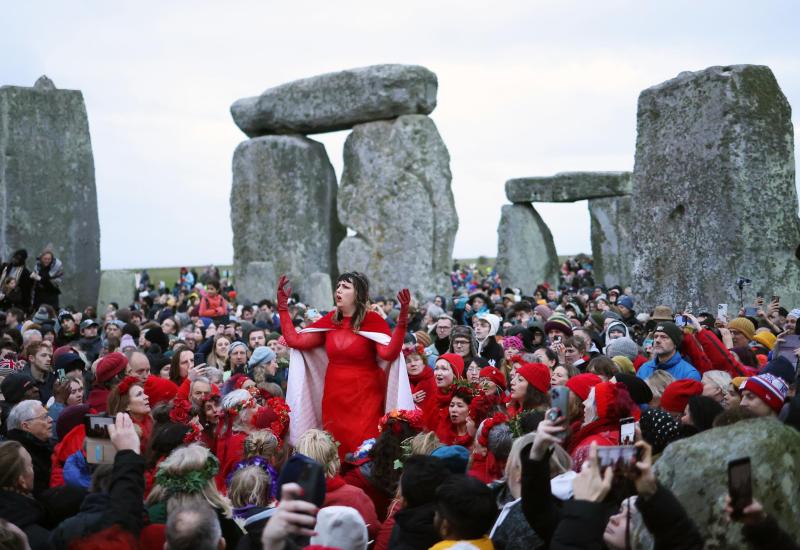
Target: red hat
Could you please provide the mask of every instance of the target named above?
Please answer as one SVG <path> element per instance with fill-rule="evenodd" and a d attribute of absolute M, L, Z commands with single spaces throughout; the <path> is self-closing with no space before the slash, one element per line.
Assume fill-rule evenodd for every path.
<path fill-rule="evenodd" d="M 488 366 L 480 370 L 479 377 L 482 378 L 487 378 L 499 387 L 505 390 L 506 386 L 506 379 L 502 372 L 497 368 L 492 366 Z"/>
<path fill-rule="evenodd" d="M 104 383 L 110 380 L 125 369 L 128 363 L 127 358 L 122 353 L 114 352 L 103 357 L 99 362 L 96 368 L 96 382 L 100 383 Z"/>
<path fill-rule="evenodd" d="M 614 421 L 628 416 L 632 416 L 638 419 L 640 416 L 640 411 L 637 405 L 633 401 L 626 387 L 623 383 L 608 382 L 602 382 L 594 386 L 596 410 L 599 418 Z"/>
<path fill-rule="evenodd" d="M 168 402 L 175 398 L 178 391 L 178 386 L 170 380 L 155 376 L 149 376 L 144 383 L 144 390 L 149 399 L 151 406 L 164 402 Z"/>
<path fill-rule="evenodd" d="M 577 396 L 583 401 L 584 401 L 588 398 L 591 388 L 598 384 L 602 383 L 602 379 L 597 375 L 592 373 L 584 373 L 572 377 L 567 381 L 566 386 Z"/>
<path fill-rule="evenodd" d="M 702 383 L 691 379 L 681 379 L 670 383 L 665 389 L 661 398 L 660 407 L 664 410 L 675 413 L 683 413 L 688 403 L 689 398 L 695 395 L 701 395 L 703 391 L 703 387 Z"/>
<path fill-rule="evenodd" d="M 776 413 L 780 413 L 785 401 L 788 391 L 788 387 L 784 380 L 771 374 L 762 374 L 745 379 L 739 388 L 740 391 L 747 390 L 756 395 Z"/>
<path fill-rule="evenodd" d="M 550 369 L 545 365 L 541 363 L 525 363 L 517 368 L 516 373 L 523 377 L 528 383 L 532 385 L 538 390 L 542 392 L 547 392 L 550 387 L 550 382 L 551 376 Z"/>
<path fill-rule="evenodd" d="M 454 372 L 456 378 L 463 378 L 464 368 L 464 362 L 463 358 L 459 355 L 454 353 L 447 353 L 440 356 L 439 358 L 444 360 L 450 365 Z"/>

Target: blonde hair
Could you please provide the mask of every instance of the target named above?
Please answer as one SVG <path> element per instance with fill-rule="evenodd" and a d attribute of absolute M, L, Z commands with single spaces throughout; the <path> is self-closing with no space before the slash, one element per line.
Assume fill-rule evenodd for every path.
<path fill-rule="evenodd" d="M 244 458 L 246 459 L 258 456 L 271 460 L 277 453 L 279 442 L 277 438 L 271 430 L 257 430 L 249 434 L 244 441 Z"/>
<path fill-rule="evenodd" d="M 410 446 L 412 455 L 418 454 L 421 455 L 429 455 L 438 448 L 442 446 L 442 444 L 437 435 L 433 432 L 420 432 L 412 438 Z"/>
<path fill-rule="evenodd" d="M 661 398 L 666 387 L 676 379 L 673 376 L 664 370 L 658 369 L 645 381 L 652 391 L 654 398 Z"/>
<path fill-rule="evenodd" d="M 216 487 L 213 475 L 198 492 L 177 493 L 169 491 L 157 483 L 153 487 L 146 501 L 148 506 L 167 500 L 168 513 L 173 506 L 191 506 L 196 503 L 197 499 L 203 500 L 214 509 L 222 512 L 226 517 L 231 518 L 231 509 L 229 501 L 219 493 Z M 199 444 L 195 443 L 187 446 L 177 448 L 158 466 L 158 472 L 164 472 L 175 477 L 185 476 L 190 473 L 204 470 L 207 466 L 211 451 Z"/>
<path fill-rule="evenodd" d="M 256 465 L 251 465 L 236 471 L 231 480 L 228 495 L 232 505 L 237 508 L 243 507 L 248 505 L 261 506 L 266 506 L 270 504 L 270 491 L 273 481 L 268 473 L 260 467 Z"/>
<path fill-rule="evenodd" d="M 509 480 L 516 469 L 521 469 L 522 465 L 521 453 L 524 448 L 533 443 L 537 433 L 534 431 L 523 435 L 514 440 L 506 463 L 505 474 L 505 479 Z M 553 452 L 550 457 L 549 463 L 550 477 L 552 478 L 572 470 L 572 460 L 568 452 L 560 445 L 557 444 L 552 447 Z M 513 495 L 516 499 L 521 495 Z"/>
<path fill-rule="evenodd" d="M 327 477 L 332 478 L 338 473 L 340 466 L 340 460 L 338 454 L 337 444 L 331 434 L 325 431 L 317 429 L 310 429 L 303 434 L 299 439 L 295 447 L 296 451 L 311 458 L 321 464 L 325 467 Z"/>

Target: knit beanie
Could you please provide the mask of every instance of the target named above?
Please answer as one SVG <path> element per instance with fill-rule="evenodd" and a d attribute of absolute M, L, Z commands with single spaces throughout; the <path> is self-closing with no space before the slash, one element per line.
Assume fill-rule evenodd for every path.
<path fill-rule="evenodd" d="M 789 360 L 782 356 L 778 356 L 766 365 L 759 374 L 770 374 L 774 376 L 782 378 L 788 385 L 795 384 L 796 376 L 795 368 Z"/>
<path fill-rule="evenodd" d="M 169 345 L 169 340 L 168 338 L 160 326 L 156 326 L 147 330 L 145 333 L 145 339 L 150 343 L 158 345 L 161 349 L 162 352 L 164 352 L 168 349 Z"/>
<path fill-rule="evenodd" d="M 85 403 L 78 405 L 66 406 L 59 415 L 55 427 L 55 432 L 59 441 L 64 439 L 67 434 L 76 427 L 83 424 L 83 420 L 86 415 L 90 413 L 90 404 Z"/>
<path fill-rule="evenodd" d="M 516 373 L 521 376 L 530 384 L 538 390 L 542 392 L 547 392 L 550 387 L 550 382 L 551 376 L 550 369 L 545 365 L 541 363 L 524 363 L 517 368 Z"/>
<path fill-rule="evenodd" d="M 777 337 L 771 332 L 767 330 L 762 330 L 761 332 L 757 332 L 753 337 L 752 340 L 757 342 L 769 350 L 773 349 L 777 341 Z"/>
<path fill-rule="evenodd" d="M 317 545 L 328 548 L 337 548 L 351 550 L 366 550 L 369 541 L 366 524 L 357 510 L 348 506 L 328 506 L 320 509 L 317 515 L 314 529 L 316 533 L 310 540 L 311 545 Z"/>
<path fill-rule="evenodd" d="M 632 374 L 627 374 L 621 373 L 614 376 L 615 380 L 625 385 L 633 401 L 638 405 L 646 404 L 653 400 L 653 396 L 652 391 L 645 381 Z"/>
<path fill-rule="evenodd" d="M 549 320 L 553 312 L 548 306 L 544 305 L 537 305 L 534 309 L 535 313 L 542 317 L 545 322 Z"/>
<path fill-rule="evenodd" d="M 425 347 L 430 346 L 432 342 L 431 337 L 428 333 L 423 330 L 419 330 L 414 333 L 415 338 L 417 343 Z"/>
<path fill-rule="evenodd" d="M 683 339 L 683 330 L 673 322 L 669 321 L 662 321 L 657 324 L 653 332 L 663 332 L 671 339 L 677 348 L 679 348 Z"/>
<path fill-rule="evenodd" d="M 728 329 L 734 329 L 740 332 L 747 337 L 748 340 L 752 340 L 755 334 L 755 328 L 752 322 L 748 319 L 744 317 L 737 317 L 730 321 L 727 326 Z"/>
<path fill-rule="evenodd" d="M 612 358 L 612 360 L 619 369 L 621 373 L 631 374 L 635 374 L 635 368 L 632 361 L 629 358 L 622 355 L 617 355 Z"/>
<path fill-rule="evenodd" d="M 247 344 L 241 341 L 235 341 L 230 344 L 228 352 L 229 356 L 232 354 L 235 349 L 241 348 L 245 350 L 246 353 L 248 349 Z"/>
<path fill-rule="evenodd" d="M 604 317 L 602 312 L 598 311 L 594 311 L 588 316 L 597 331 L 602 331 L 604 327 Z"/>
<path fill-rule="evenodd" d="M 690 379 L 681 379 L 671 383 L 665 388 L 660 402 L 661 408 L 669 412 L 678 413 L 683 413 L 690 397 L 694 395 L 701 395 L 703 391 L 703 386 L 700 382 Z"/>
<path fill-rule="evenodd" d="M 572 377 L 567 381 L 566 385 L 575 395 L 579 397 L 581 401 L 585 401 L 588 398 L 591 388 L 603 381 L 598 375 L 591 373 L 584 373 Z"/>
<path fill-rule="evenodd" d="M 598 418 L 614 421 L 629 416 L 639 417 L 639 409 L 633 401 L 625 385 L 621 383 L 609 382 L 602 382 L 594 386 L 595 394 L 595 401 Z"/>
<path fill-rule="evenodd" d="M 788 386 L 784 380 L 771 374 L 760 374 L 746 379 L 740 387 L 740 391 L 747 390 L 751 392 L 757 396 L 775 412 L 779 413 L 784 403 L 788 390 Z"/>
<path fill-rule="evenodd" d="M 506 389 L 506 379 L 502 372 L 495 367 L 491 366 L 482 368 L 479 374 L 479 378 L 486 378 L 493 382 L 496 385 L 504 390 Z"/>
<path fill-rule="evenodd" d="M 617 356 L 623 356 L 628 358 L 631 362 L 634 361 L 639 354 L 639 346 L 629 337 L 625 336 L 610 341 L 607 346 L 605 351 L 607 356 L 612 359 Z"/>
<path fill-rule="evenodd" d="M 634 301 L 629 295 L 624 295 L 616 301 L 618 306 L 623 306 L 630 310 L 634 310 Z"/>
<path fill-rule="evenodd" d="M 458 474 L 466 474 L 467 468 L 470 455 L 469 451 L 464 447 L 459 445 L 446 445 L 438 448 L 432 452 L 430 456 L 440 459 L 444 465 L 451 473 Z"/>
<path fill-rule="evenodd" d="M 270 348 L 266 346 L 260 346 L 255 348 L 248 362 L 248 367 L 251 369 L 262 364 L 268 364 L 276 358 L 275 352 Z"/>
<path fill-rule="evenodd" d="M 660 454 L 668 444 L 679 438 L 679 425 L 668 412 L 657 408 L 651 408 L 644 411 L 641 416 L 639 423 L 642 438 L 652 446 L 654 454 Z"/>
<path fill-rule="evenodd" d="M 126 356 L 118 352 L 114 352 L 104 356 L 99 362 L 96 368 L 96 382 L 101 383 L 105 383 L 113 378 L 124 370 L 128 363 Z"/>
<path fill-rule="evenodd" d="M 545 333 L 548 333 L 554 330 L 558 331 L 567 336 L 572 336 L 572 323 L 569 318 L 559 313 L 553 313 L 545 324 Z"/>
<path fill-rule="evenodd" d="M 504 350 L 511 348 L 518 350 L 523 350 L 524 348 L 523 342 L 521 338 L 517 336 L 507 336 L 503 338 L 502 345 Z"/>
<path fill-rule="evenodd" d="M 454 373 L 456 379 L 463 378 L 464 372 L 464 362 L 463 358 L 459 355 L 454 353 L 448 353 L 442 354 L 439 358 L 439 360 L 445 360 L 451 367 Z"/>

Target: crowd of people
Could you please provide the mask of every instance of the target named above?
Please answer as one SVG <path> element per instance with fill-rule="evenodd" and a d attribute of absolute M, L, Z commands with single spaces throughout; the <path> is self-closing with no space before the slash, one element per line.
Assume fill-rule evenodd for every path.
<path fill-rule="evenodd" d="M 4 315 L 0 316 L 0 548 L 67 549 L 75 548 L 268 549 L 318 548 L 373 549 L 703 548 L 704 536 L 677 496 L 658 482 L 652 466 L 672 443 L 759 416 L 800 430 L 800 399 L 796 395 L 798 350 L 785 346 L 799 332 L 800 307 L 760 297 L 735 315 L 687 311 L 672 303 L 637 312 L 635 289 L 593 285 L 590 258 L 576 258 L 563 263 L 559 288 L 543 284 L 534 289 L 503 288 L 497 273 L 456 267 L 452 295 L 418 299 L 406 288 L 393 297 L 371 295 L 367 275 L 350 271 L 338 276 L 329 312 L 303 303 L 283 276 L 276 295 L 254 304 L 237 302 L 235 290 L 211 267 L 199 277 L 187 269 L 173 288 L 152 284 L 144 272 L 131 304 L 111 304 L 105 312 L 59 305 L 60 262 L 46 249 L 31 272 L 24 266 L 28 254 L 19 250 L 2 269 Z M 755 548 L 797 548 L 786 527 L 767 512 L 755 490 L 749 503 L 734 497 L 720 513 L 742 526 L 744 539 Z"/>

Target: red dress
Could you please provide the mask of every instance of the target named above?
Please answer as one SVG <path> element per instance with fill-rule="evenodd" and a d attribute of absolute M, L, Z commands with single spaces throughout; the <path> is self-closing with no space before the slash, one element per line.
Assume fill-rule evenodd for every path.
<path fill-rule="evenodd" d="M 380 345 L 352 331 L 349 317 L 344 318 L 340 326 L 333 324 L 333 311 L 312 325 L 313 328 L 329 329 L 325 332 L 297 334 L 287 311 L 280 311 L 280 318 L 284 337 L 289 347 L 301 350 L 310 349 L 324 345 L 328 359 L 321 408 L 323 429 L 331 433 L 339 443 L 339 457 L 358 448 L 366 439 L 377 437 L 379 420 L 384 414 L 387 381 L 385 372 L 378 366 L 377 357 L 392 362 L 400 353 L 405 333 L 405 322 L 398 322 L 388 345 Z M 389 334 L 388 324 L 376 313 L 368 312 L 360 328 L 361 331 Z"/>

